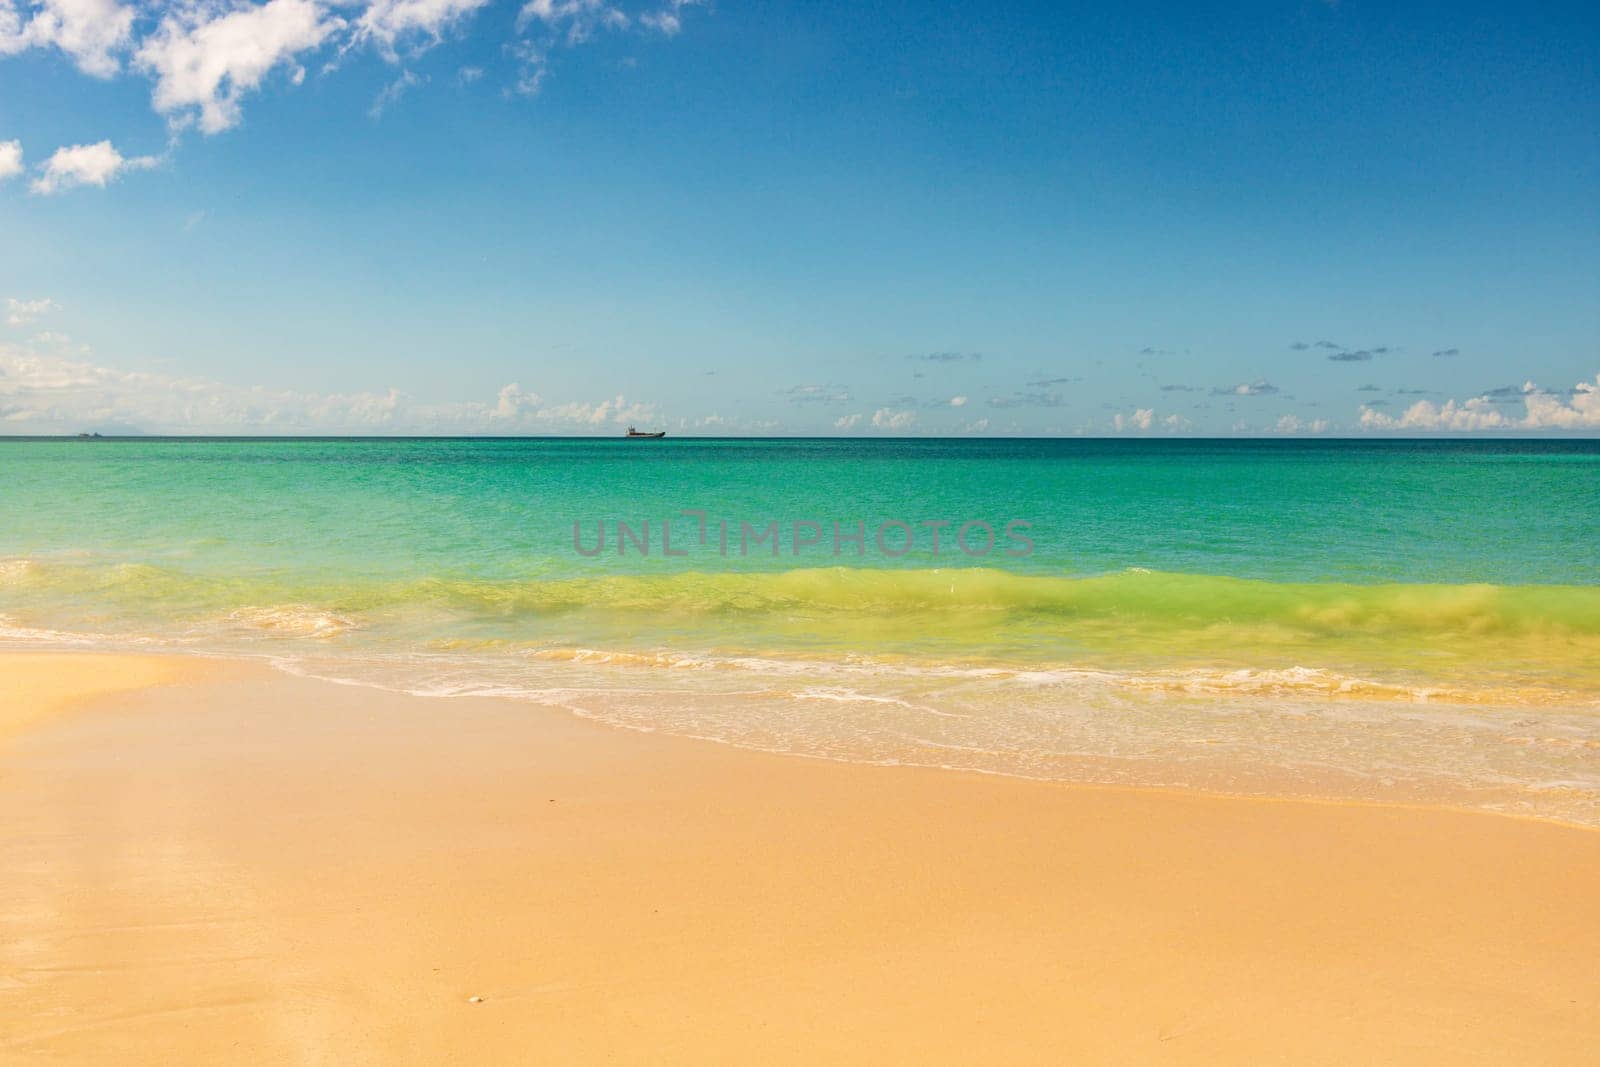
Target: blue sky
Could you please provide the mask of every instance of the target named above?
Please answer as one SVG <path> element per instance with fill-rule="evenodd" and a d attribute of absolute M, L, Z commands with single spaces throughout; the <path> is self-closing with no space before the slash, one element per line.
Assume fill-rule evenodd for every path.
<path fill-rule="evenodd" d="M 1178 4 L 1064 5 L 408 0 L 133 3 L 116 0 L 0 0 L 0 431 L 613 433 L 629 421 L 684 433 L 1150 434 L 1596 432 L 1600 422 L 1600 18 L 1594 5 L 1241 4 L 1209 11 Z"/>

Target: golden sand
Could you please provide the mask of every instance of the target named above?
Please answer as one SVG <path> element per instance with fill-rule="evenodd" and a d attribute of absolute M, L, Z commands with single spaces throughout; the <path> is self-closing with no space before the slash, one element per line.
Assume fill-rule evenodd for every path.
<path fill-rule="evenodd" d="M 71 705 L 114 693 L 135 690 L 198 674 L 204 670 L 203 663 L 185 661 L 172 657 L 83 654 L 67 655 L 5 655 L 0 661 L 0 741 Z"/>
<path fill-rule="evenodd" d="M 1600 834 L 1471 813 L 1228 799 L 1062 786 L 942 772 L 829 764 L 608 729 L 545 709 L 488 699 L 425 700 L 286 677 L 249 665 L 203 668 L 178 660 L 0 655 L 0 702 L 7 722 L 31 724 L 0 744 L 0 1063 L 501 1063 L 996 1062 L 1589 1063 L 1600 1037 Z"/>

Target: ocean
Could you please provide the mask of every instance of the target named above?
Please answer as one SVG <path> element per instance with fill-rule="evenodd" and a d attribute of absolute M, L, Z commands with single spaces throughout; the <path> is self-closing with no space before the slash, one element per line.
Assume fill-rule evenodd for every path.
<path fill-rule="evenodd" d="M 497 694 L 614 723 L 798 755 L 1109 784 L 1459 806 L 1600 826 L 1600 441 L 1508 441 L 704 439 L 12 439 L 0 439 L 0 646 L 162 650 L 264 658 L 286 671 L 430 695 Z M 471 714 L 471 702 L 440 701 L 440 715 Z"/>

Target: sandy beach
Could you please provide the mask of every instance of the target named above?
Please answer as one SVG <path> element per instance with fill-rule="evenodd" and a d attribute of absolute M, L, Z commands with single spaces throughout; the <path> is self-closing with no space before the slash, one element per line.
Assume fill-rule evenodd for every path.
<path fill-rule="evenodd" d="M 974 1062 L 1589 1063 L 1600 1032 L 1600 833 L 1481 814 L 1082 788 L 983 776 L 786 758 L 599 726 L 553 711 L 486 698 L 426 699 L 289 677 L 257 664 L 79 654 L 5 654 L 0 660 L 0 1063 Z"/>

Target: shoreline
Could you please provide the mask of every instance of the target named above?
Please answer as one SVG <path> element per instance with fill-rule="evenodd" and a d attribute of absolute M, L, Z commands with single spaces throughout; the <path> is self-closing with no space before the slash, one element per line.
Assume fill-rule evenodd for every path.
<path fill-rule="evenodd" d="M 1340 1062 L 1364 1053 L 1407 1062 L 1491 1061 L 1533 1051 L 1541 1062 L 1579 1062 L 1599 1039 L 1600 838 L 1586 829 L 1517 815 L 1356 802 L 1237 797 L 789 757 L 600 725 L 551 708 L 480 696 L 443 701 L 302 678 L 255 663 L 198 657 L 0 652 L 0 697 L 35 713 L 0 743 L 0 859 L 29 876 L 1 891 L 0 1048 L 80 1063 L 110 1056 L 205 1060 L 234 1051 L 295 1062 L 479 1062 L 536 1048 L 554 1059 L 660 1060 L 970 1058 L 1199 1061 L 1290 1056 L 1300 1062 Z"/>
<path fill-rule="evenodd" d="M 1455 800 L 1438 799 L 1442 789 L 1436 785 L 1425 798 L 1415 786 L 1411 795 L 1360 796 L 1361 786 L 1344 768 L 1322 768 L 1320 788 L 1285 768 L 1264 767 L 1256 758 L 1242 758 L 1189 781 L 1124 781 L 1092 776 L 1098 768 L 1118 766 L 1111 756 L 1081 756 L 1082 774 L 1045 775 L 1004 768 L 941 763 L 911 758 L 877 759 L 774 746 L 768 747 L 725 736 L 687 732 L 649 720 L 636 723 L 570 706 L 495 692 L 491 684 L 482 691 L 431 691 L 409 688 L 406 684 L 307 669 L 296 657 L 237 649 L 112 647 L 106 650 L 78 643 L 32 642 L 8 647 L 0 643 L 0 662 L 13 657 L 87 657 L 110 665 L 96 676 L 106 679 L 106 693 L 139 687 L 111 680 L 121 668 L 129 678 L 150 677 L 139 685 L 159 685 L 188 670 L 266 669 L 289 678 L 367 690 L 407 700 L 495 699 L 513 701 L 541 714 L 555 711 L 607 729 L 677 738 L 763 756 L 809 760 L 838 765 L 967 774 L 1060 787 L 1177 796 L 1197 796 L 1247 802 L 1324 805 L 1478 814 L 1600 834 L 1600 822 L 1473 802 L 1465 793 Z M 1254 782 L 1255 789 L 1229 789 L 1211 783 L 1231 775 Z M 587 653 L 604 662 L 642 655 L 628 652 L 596 651 Z M 1382 699 L 1339 694 L 1355 706 Z M 1159 759 L 1143 758 L 1131 762 L 1173 767 Z M 0 742 L 7 736 L 7 719 L 0 714 Z M 86 699 L 100 692 L 87 690 L 77 695 Z M 1180 778 L 1176 771 L 1153 777 Z M 5 696 L 5 679 L 0 677 L 0 696 Z M 640 657 L 656 660 L 660 655 L 648 652 Z"/>
<path fill-rule="evenodd" d="M 516 702 L 536 712 L 568 715 L 601 728 L 645 736 L 661 736 L 753 754 L 759 757 L 811 761 L 832 765 L 941 774 L 965 775 L 1029 783 L 1060 789 L 1184 798 L 1193 797 L 1248 803 L 1345 807 L 1471 815 L 1525 822 L 1600 835 L 1600 825 L 1568 820 L 1555 816 L 1458 804 L 1314 794 L 1232 792 L 1195 786 L 1102 782 L 1026 775 L 1022 772 L 905 761 L 873 761 L 811 752 L 762 748 L 715 736 L 679 734 L 652 726 L 635 726 L 537 702 Z M 436 701 L 516 698 L 474 693 L 425 693 L 375 682 L 333 678 L 292 669 L 265 655 L 257 659 L 242 654 L 161 653 L 165 656 L 193 655 L 197 659 L 266 666 L 291 678 L 374 691 L 405 699 Z"/>

